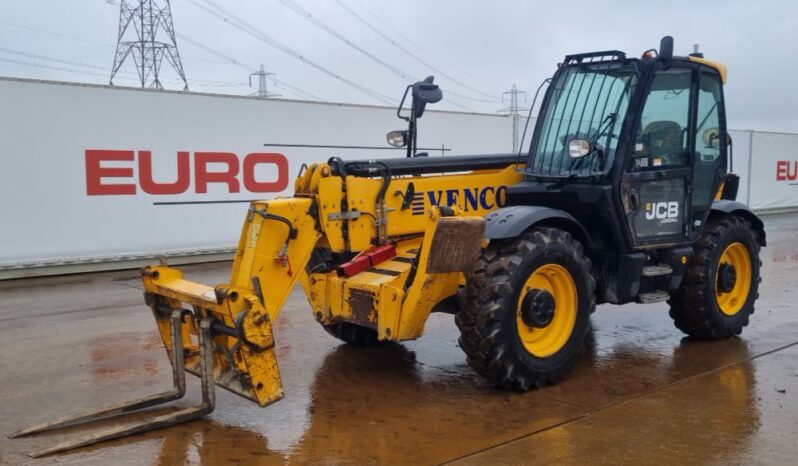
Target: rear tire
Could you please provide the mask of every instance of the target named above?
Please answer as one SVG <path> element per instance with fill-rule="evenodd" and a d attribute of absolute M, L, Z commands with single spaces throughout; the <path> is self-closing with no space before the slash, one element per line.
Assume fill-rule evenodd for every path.
<path fill-rule="evenodd" d="M 350 345 L 362 347 L 369 347 L 376 346 L 385 342 L 379 340 L 377 330 L 346 322 L 341 322 L 328 325 L 323 325 L 324 330 L 334 337 Z"/>
<path fill-rule="evenodd" d="M 503 387 L 524 390 L 557 382 L 571 367 L 576 357 L 581 351 L 590 326 L 590 315 L 595 307 L 595 281 L 591 274 L 590 260 L 584 255 L 582 245 L 566 232 L 555 228 L 535 227 L 517 238 L 501 241 L 494 241 L 484 250 L 459 297 L 460 309 L 455 319 L 461 335 L 458 341 L 473 369 Z M 554 300 L 553 318 L 534 321 L 534 325 L 528 325 L 529 317 L 523 314 L 527 296 L 542 290 L 548 292 Z"/>
<path fill-rule="evenodd" d="M 758 296 L 761 262 L 759 255 L 760 248 L 752 225 L 745 219 L 732 215 L 709 221 L 695 246 L 695 251 L 679 289 L 669 300 L 670 314 L 677 328 L 693 337 L 707 339 L 723 339 L 739 334 L 748 323 Z M 723 291 L 722 267 L 733 263 L 735 280 L 726 284 L 727 291 Z"/>

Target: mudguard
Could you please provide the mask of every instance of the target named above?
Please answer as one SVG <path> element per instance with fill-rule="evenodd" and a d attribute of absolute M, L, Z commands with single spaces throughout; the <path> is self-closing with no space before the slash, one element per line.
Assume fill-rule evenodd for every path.
<path fill-rule="evenodd" d="M 533 225 L 542 223 L 564 229 L 583 242 L 589 242 L 590 237 L 585 229 L 576 219 L 566 212 L 559 209 L 539 206 L 531 206 L 517 205 L 498 209 L 485 216 L 487 223 L 484 236 L 488 239 L 500 239 L 517 237 Z"/>
<path fill-rule="evenodd" d="M 755 230 L 757 241 L 761 247 L 766 246 L 766 235 L 763 222 L 748 206 L 740 202 L 731 200 L 715 200 L 711 206 L 710 217 L 719 214 L 728 214 L 737 215 L 750 221 Z"/>

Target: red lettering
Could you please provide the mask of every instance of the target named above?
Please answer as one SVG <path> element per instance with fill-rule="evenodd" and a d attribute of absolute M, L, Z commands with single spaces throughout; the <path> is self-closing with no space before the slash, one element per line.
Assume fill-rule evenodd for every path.
<path fill-rule="evenodd" d="M 228 184 L 228 193 L 236 193 L 240 192 L 240 185 L 237 177 L 239 170 L 239 159 L 235 154 L 224 152 L 195 152 L 195 187 L 196 193 L 208 193 L 207 187 L 209 183 L 223 183 Z M 227 170 L 218 172 L 208 172 L 208 163 L 222 163 L 227 164 Z"/>
<path fill-rule="evenodd" d="M 798 161 L 783 161 L 777 161 L 777 166 L 776 181 L 794 181 L 798 179 Z"/>
<path fill-rule="evenodd" d="M 152 156 L 151 151 L 138 151 L 139 183 L 143 191 L 149 194 L 158 195 L 171 195 L 183 193 L 187 191 L 190 185 L 190 152 L 177 152 L 177 181 L 170 183 L 160 183 L 154 181 L 152 173 Z"/>
<path fill-rule="evenodd" d="M 177 152 L 177 174 L 175 180 L 166 182 L 156 181 L 154 173 L 157 169 L 154 164 L 152 151 L 147 150 L 137 151 L 129 150 L 86 150 L 85 155 L 87 195 L 136 195 L 138 184 L 116 183 L 110 184 L 106 178 L 129 178 L 137 182 L 143 192 L 153 195 L 178 195 L 187 192 L 191 185 L 192 170 L 191 153 L 184 151 Z M 209 184 L 216 183 L 226 184 L 228 193 L 240 193 L 242 181 L 245 191 L 257 193 L 281 192 L 288 188 L 289 180 L 289 162 L 284 154 L 276 153 L 251 153 L 243 158 L 243 166 L 236 154 L 227 152 L 195 152 L 194 157 L 194 191 L 199 194 L 207 194 Z M 263 165 L 273 165 L 276 169 L 276 176 L 271 180 L 258 179 L 257 170 Z M 138 181 L 133 167 L 102 167 L 103 162 L 134 162 L 138 169 Z"/>
<path fill-rule="evenodd" d="M 255 193 L 278 192 L 285 190 L 288 185 L 289 173 L 288 175 L 289 165 L 287 159 L 283 154 L 275 153 L 251 153 L 244 158 L 243 165 L 243 176 L 244 186 L 247 191 Z M 259 164 L 272 164 L 276 166 L 278 172 L 276 181 L 258 181 L 255 177 L 255 167 Z"/>
<path fill-rule="evenodd" d="M 103 184 L 103 178 L 132 178 L 134 174 L 132 168 L 120 167 L 116 168 L 102 167 L 100 162 L 107 161 L 134 161 L 134 151 L 102 150 L 85 150 L 86 183 L 87 195 L 136 195 L 136 184 Z"/>
<path fill-rule="evenodd" d="M 784 181 L 787 179 L 788 161 L 777 161 L 777 168 L 776 181 Z"/>

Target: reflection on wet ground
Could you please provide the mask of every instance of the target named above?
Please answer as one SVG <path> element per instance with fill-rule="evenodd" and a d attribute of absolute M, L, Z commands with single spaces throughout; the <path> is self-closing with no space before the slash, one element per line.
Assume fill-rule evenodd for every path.
<path fill-rule="evenodd" d="M 763 251 L 763 282 L 756 314 L 742 337 L 720 342 L 702 342 L 684 338 L 671 324 L 665 304 L 599 308 L 593 318 L 593 331 L 584 354 L 569 378 L 559 385 L 524 394 L 495 389 L 470 371 L 456 343 L 457 332 L 449 315 L 433 315 L 423 338 L 407 343 L 362 350 L 339 344 L 316 325 L 300 292 L 293 295 L 275 330 L 287 398 L 263 409 L 224 391 L 217 391 L 217 411 L 204 420 L 39 460 L 33 464 L 355 464 L 444 463 L 513 464 L 535 462 L 574 463 L 723 463 L 794 464 L 798 455 L 798 401 L 798 318 L 793 314 L 798 258 L 798 216 L 774 216 L 767 219 L 770 247 Z M 0 433 L 6 434 L 22 426 L 158 391 L 169 386 L 169 365 L 148 311 L 140 302 L 140 289 L 134 272 L 119 272 L 0 283 Z M 33 461 L 23 453 L 87 432 L 83 427 L 16 441 L 0 437 L 0 463 L 28 464 Z M 211 283 L 226 281 L 229 263 L 190 266 L 190 278 Z M 179 407 L 199 398 L 198 381 L 189 377 L 189 397 Z"/>

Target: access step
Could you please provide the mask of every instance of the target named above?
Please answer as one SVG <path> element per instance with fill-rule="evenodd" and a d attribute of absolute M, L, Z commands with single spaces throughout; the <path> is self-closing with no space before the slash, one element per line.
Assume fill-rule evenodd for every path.
<path fill-rule="evenodd" d="M 642 268 L 642 275 L 646 277 L 661 276 L 672 274 L 673 270 L 671 266 L 663 264 L 654 265 L 646 266 Z"/>
<path fill-rule="evenodd" d="M 641 293 L 638 298 L 640 303 L 647 304 L 659 302 L 666 301 L 670 296 L 668 292 L 659 290 L 660 291 L 656 291 L 647 293 Z"/>

